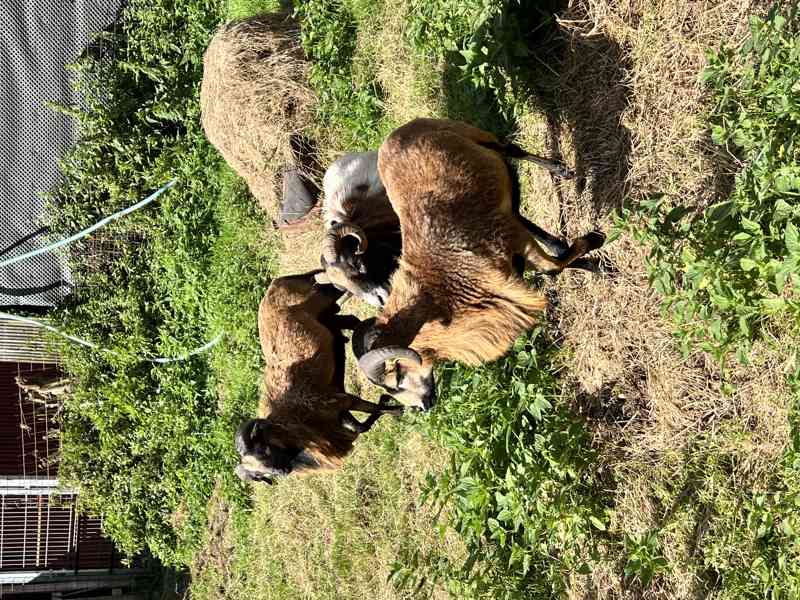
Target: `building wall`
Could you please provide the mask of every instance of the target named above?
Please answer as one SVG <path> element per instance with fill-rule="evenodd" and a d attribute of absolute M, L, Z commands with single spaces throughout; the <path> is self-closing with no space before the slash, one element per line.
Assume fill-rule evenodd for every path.
<path fill-rule="evenodd" d="M 0 316 L 0 362 L 16 363 L 20 362 L 38 365 L 44 363 L 58 363 L 58 357 L 50 347 L 43 334 L 43 329 L 35 325 Z"/>
<path fill-rule="evenodd" d="M 55 398 L 34 400 L 20 390 L 15 378 L 30 372 L 58 373 L 57 365 L 38 363 L 0 363 L 0 576 L 3 572 L 56 570 L 117 569 L 122 567 L 121 558 L 110 540 L 102 535 L 102 520 L 79 515 L 76 509 L 77 496 L 72 493 L 49 495 L 58 489 L 59 405 Z"/>

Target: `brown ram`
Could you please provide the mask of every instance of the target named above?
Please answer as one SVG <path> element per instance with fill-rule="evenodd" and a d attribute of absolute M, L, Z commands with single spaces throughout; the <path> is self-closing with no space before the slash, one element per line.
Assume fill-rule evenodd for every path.
<path fill-rule="evenodd" d="M 369 429 L 382 413 L 398 414 L 403 409 L 384 405 L 385 395 L 379 406 L 344 392 L 344 338 L 341 333 L 342 328 L 351 329 L 359 323 L 355 317 L 337 315 L 339 293 L 331 286 L 320 286 L 313 281 L 317 272 L 280 278 L 273 281 L 259 307 L 258 321 L 260 341 L 265 360 L 264 381 L 265 389 L 256 418 L 243 423 L 236 433 L 235 442 L 241 458 L 237 473 L 243 479 L 271 482 L 273 478 L 294 473 L 337 468 L 350 451 L 357 436 Z M 349 411 L 365 412 L 371 415 L 361 424 Z"/>
<path fill-rule="evenodd" d="M 405 403 L 430 407 L 435 397 L 432 369 L 436 360 L 453 360 L 475 366 L 502 357 L 521 333 L 531 328 L 547 305 L 543 295 L 527 286 L 514 264 L 517 257 L 539 272 L 557 273 L 590 251 L 603 245 L 604 235 L 592 232 L 578 239 L 558 257 L 545 253 L 540 244 L 558 251 L 560 246 L 553 240 L 544 240 L 516 215 L 513 206 L 513 183 L 505 157 L 528 159 L 562 175 L 564 169 L 557 163 L 532 156 L 513 145 L 500 143 L 492 134 L 459 122 L 419 118 L 392 132 L 379 150 L 379 173 L 401 225 L 403 249 L 399 267 L 392 278 L 390 295 L 381 314 L 371 326 L 362 329 L 354 342 L 360 366 L 369 379 Z M 398 361 L 387 373 L 385 362 Z"/>

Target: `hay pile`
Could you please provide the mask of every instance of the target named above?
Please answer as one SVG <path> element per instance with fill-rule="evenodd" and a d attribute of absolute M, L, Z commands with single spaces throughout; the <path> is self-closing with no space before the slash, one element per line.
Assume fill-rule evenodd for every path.
<path fill-rule="evenodd" d="M 313 180 L 318 177 L 312 161 L 297 160 L 305 153 L 303 148 L 298 148 L 298 140 L 306 139 L 302 134 L 311 121 L 316 99 L 306 82 L 308 66 L 300 46 L 298 25 L 287 13 L 271 13 L 223 25 L 213 38 L 204 56 L 204 74 L 201 89 L 202 124 L 208 138 L 229 164 L 245 181 L 263 209 L 274 219 L 278 217 L 282 170 L 293 163 L 305 175 Z"/>

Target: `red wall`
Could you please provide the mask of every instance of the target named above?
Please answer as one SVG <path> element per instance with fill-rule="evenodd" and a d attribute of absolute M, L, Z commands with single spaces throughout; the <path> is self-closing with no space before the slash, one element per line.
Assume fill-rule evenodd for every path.
<path fill-rule="evenodd" d="M 53 497 L 30 495 L 0 496 L 0 571 L 63 569 L 106 569 L 122 567 L 120 557 L 109 540 L 102 535 L 100 519 L 76 515 L 75 507 L 76 498 L 70 495 Z M 21 393 L 15 380 L 19 373 L 49 371 L 57 371 L 55 365 L 0 363 L 0 476 L 57 478 L 57 466 L 55 462 L 59 448 L 58 425 L 55 408 L 32 402 Z"/>

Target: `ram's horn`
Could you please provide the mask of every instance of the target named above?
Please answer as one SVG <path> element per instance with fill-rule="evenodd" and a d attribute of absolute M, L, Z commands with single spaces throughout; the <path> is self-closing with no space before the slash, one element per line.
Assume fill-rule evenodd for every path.
<path fill-rule="evenodd" d="M 400 346 L 387 346 L 370 351 L 365 354 L 358 360 L 358 364 L 369 380 L 377 385 L 383 385 L 383 381 L 385 377 L 385 361 L 395 359 L 409 359 L 417 365 L 421 364 L 422 360 L 419 354 L 411 348 Z"/>
<path fill-rule="evenodd" d="M 340 243 L 343 238 L 348 236 L 352 236 L 356 238 L 358 242 L 358 247 L 355 254 L 362 254 L 366 251 L 368 243 L 366 235 L 362 228 L 351 223 L 338 223 L 329 229 L 326 235 L 323 245 L 323 256 L 328 263 L 336 262 L 338 257 Z"/>

